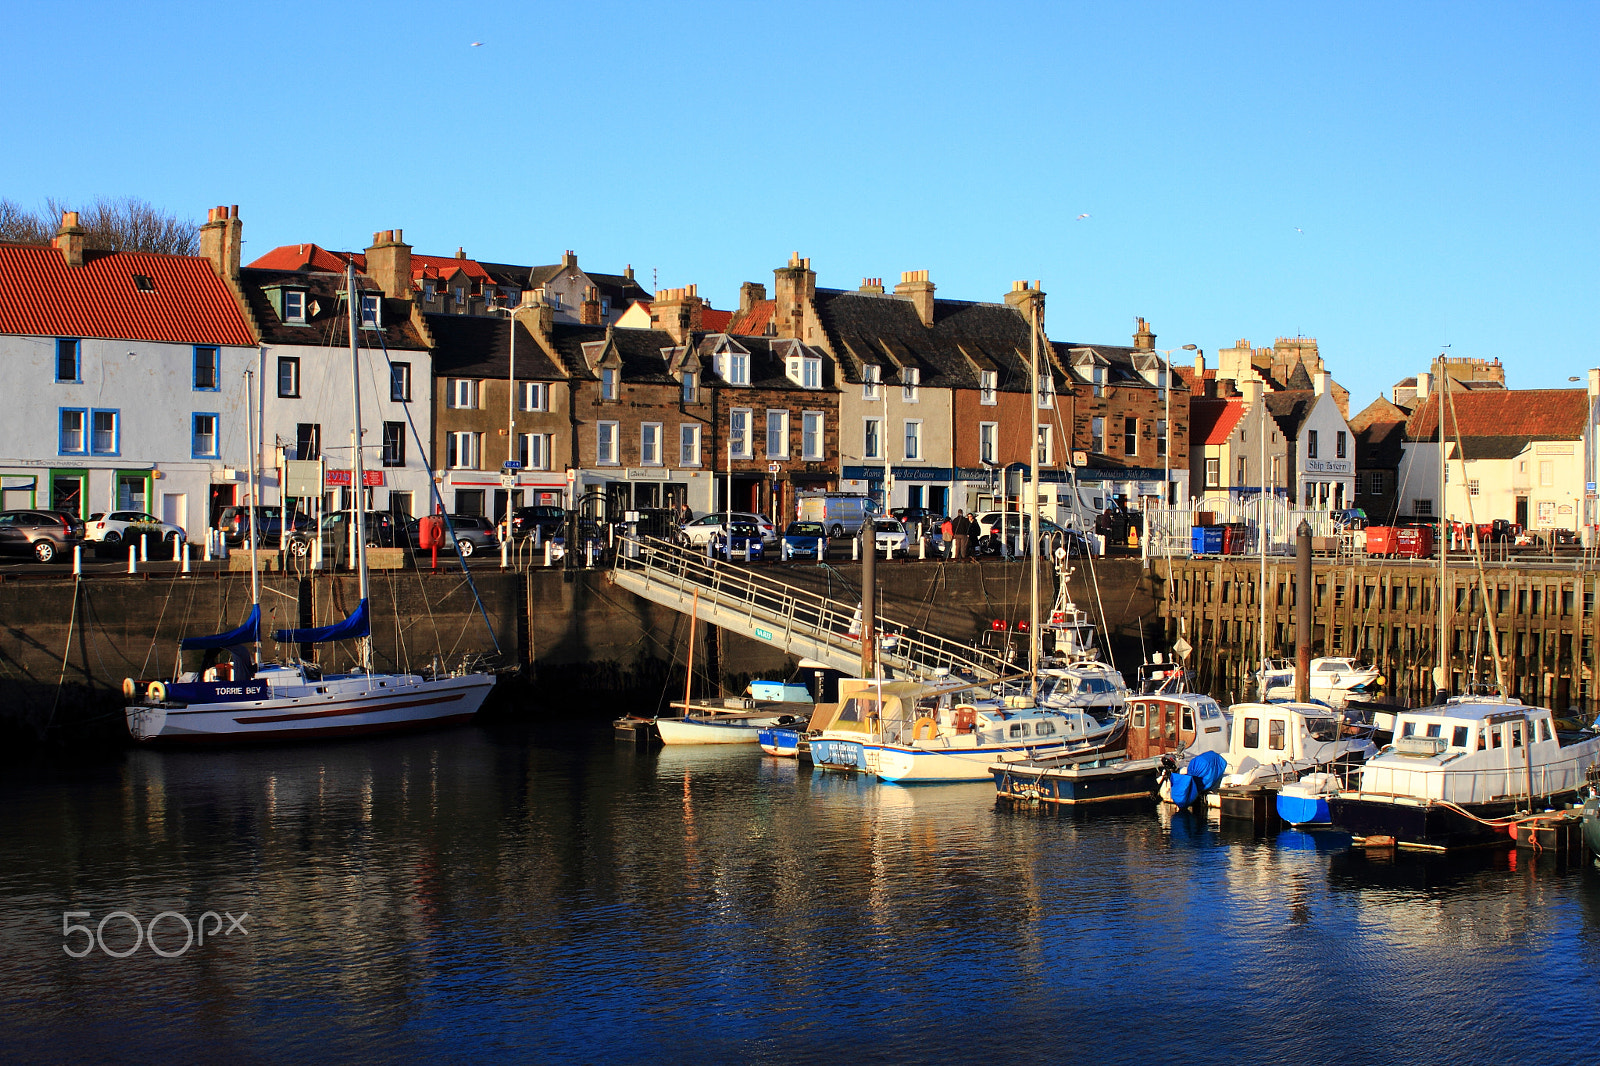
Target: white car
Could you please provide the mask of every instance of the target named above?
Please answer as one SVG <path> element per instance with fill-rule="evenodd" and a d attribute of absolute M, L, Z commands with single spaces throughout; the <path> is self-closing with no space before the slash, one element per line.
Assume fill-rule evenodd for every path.
<path fill-rule="evenodd" d="M 722 534 L 729 512 L 717 511 L 691 520 L 680 527 L 682 532 L 692 547 L 704 550 L 712 537 Z M 764 549 L 776 549 L 778 542 L 778 530 L 768 518 L 754 513 L 733 511 L 732 519 L 735 524 L 747 523 L 756 525 L 760 530 Z"/>
<path fill-rule="evenodd" d="M 110 545 L 125 541 L 136 542 L 144 535 L 148 535 L 151 543 L 176 540 L 184 542 L 187 538 L 185 530 L 174 524 L 163 522 L 149 513 L 134 511 L 113 511 L 86 523 L 85 536 L 87 540 L 99 542 Z"/>
<path fill-rule="evenodd" d="M 903 523 L 894 518 L 881 517 L 874 519 L 874 536 L 876 548 L 879 553 L 888 552 L 901 555 L 906 554 L 910 538 Z"/>

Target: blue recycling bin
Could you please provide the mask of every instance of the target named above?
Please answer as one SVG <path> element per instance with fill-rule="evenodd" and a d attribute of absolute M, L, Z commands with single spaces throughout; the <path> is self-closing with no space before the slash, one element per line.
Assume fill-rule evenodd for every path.
<path fill-rule="evenodd" d="M 1193 555 L 1208 555 L 1223 554 L 1225 546 L 1226 526 L 1196 526 L 1192 528 L 1191 545 Z"/>

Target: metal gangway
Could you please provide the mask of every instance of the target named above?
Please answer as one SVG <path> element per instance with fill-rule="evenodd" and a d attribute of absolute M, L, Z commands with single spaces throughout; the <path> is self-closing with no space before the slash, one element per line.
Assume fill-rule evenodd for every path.
<path fill-rule="evenodd" d="M 742 566 L 736 566 L 687 547 L 650 537 L 619 542 L 610 581 L 638 596 L 688 615 L 693 608 L 699 619 L 738 634 L 853 674 L 860 672 L 859 604 L 833 600 Z M 1017 673 L 1002 655 L 927 632 L 877 611 L 879 659 L 888 675 L 926 680 L 944 673 L 985 681 Z"/>

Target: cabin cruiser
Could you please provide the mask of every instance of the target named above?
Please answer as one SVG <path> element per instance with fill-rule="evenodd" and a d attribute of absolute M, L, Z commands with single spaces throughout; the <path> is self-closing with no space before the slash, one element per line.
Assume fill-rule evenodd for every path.
<path fill-rule="evenodd" d="M 1548 709 L 1524 705 L 1514 698 L 1486 696 L 1453 697 L 1443 704 L 1399 712 L 1393 741 L 1356 772 L 1352 786 L 1328 800 L 1333 825 L 1360 837 L 1390 837 L 1401 847 L 1436 850 L 1509 844 L 1506 827 L 1519 812 L 1542 810 L 1575 799 L 1600 754 L 1600 736 L 1592 727 L 1574 731 L 1560 729 Z"/>
<path fill-rule="evenodd" d="M 1365 698 L 1382 687 L 1383 679 L 1377 667 L 1364 664 L 1350 657 L 1319 657 L 1310 662 L 1309 697 L 1323 702 L 1338 710 L 1352 697 Z M 1260 699 L 1264 702 L 1293 699 L 1295 695 L 1295 663 L 1285 660 L 1268 660 L 1265 669 L 1260 672 Z"/>
<path fill-rule="evenodd" d="M 1241 703 L 1231 707 L 1231 722 L 1226 753 L 1227 771 L 1220 782 L 1223 787 L 1248 787 L 1292 781 L 1308 772 L 1332 765 L 1357 763 L 1377 750 L 1367 739 L 1346 736 L 1335 713 L 1325 705 L 1310 703 Z M 1214 792 L 1207 800 L 1214 807 L 1219 801 Z"/>

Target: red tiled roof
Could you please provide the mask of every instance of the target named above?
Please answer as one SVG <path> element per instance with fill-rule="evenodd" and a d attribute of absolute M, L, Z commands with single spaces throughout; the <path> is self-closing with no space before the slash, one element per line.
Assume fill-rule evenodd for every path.
<path fill-rule="evenodd" d="M 701 312 L 701 327 L 704 331 L 719 333 L 728 332 L 728 326 L 734 316 L 734 311 L 715 310 L 706 306 Z"/>
<path fill-rule="evenodd" d="M 1586 389 L 1545 389 L 1541 390 L 1496 390 L 1452 392 L 1445 413 L 1447 438 L 1507 437 L 1540 440 L 1576 440 L 1583 436 L 1589 410 L 1589 398 Z M 1439 394 L 1435 393 L 1427 398 L 1411 415 L 1406 428 L 1407 440 L 1437 440 L 1439 425 Z"/>
<path fill-rule="evenodd" d="M 79 337 L 183 343 L 253 346 L 256 342 L 232 294 L 206 258 L 130 252 L 86 252 L 83 266 L 69 268 L 61 251 L 51 246 L 0 244 L 0 334 Z M 136 274 L 150 279 L 153 291 L 140 291 L 134 283 Z"/>
<path fill-rule="evenodd" d="M 437 278 L 446 278 L 458 270 L 465 272 L 468 276 L 480 281 L 493 281 L 487 271 L 476 260 L 446 256 L 420 255 L 413 253 L 411 257 L 414 278 L 429 276 Z"/>
<path fill-rule="evenodd" d="M 1224 444 L 1245 413 L 1246 405 L 1243 401 L 1215 399 L 1191 399 L 1190 404 L 1189 440 L 1205 445 L 1219 445 Z"/>
<path fill-rule="evenodd" d="M 278 246 L 246 266 L 253 268 L 292 271 L 311 271 L 331 273 L 341 273 L 345 269 L 347 257 L 344 253 L 334 252 L 313 244 Z M 359 270 L 364 264 L 358 263 Z"/>
<path fill-rule="evenodd" d="M 768 325 L 774 317 L 776 300 L 755 301 L 749 312 L 739 313 L 730 312 L 732 317 L 724 332 L 737 335 L 750 336 L 760 336 L 765 334 Z"/>

